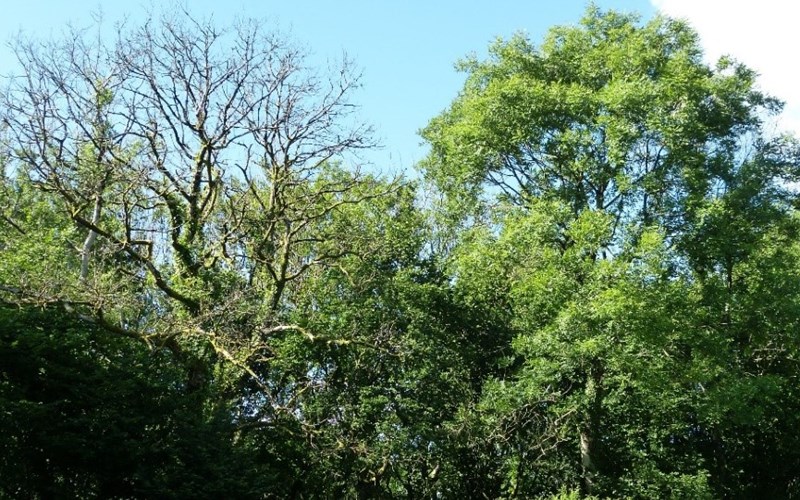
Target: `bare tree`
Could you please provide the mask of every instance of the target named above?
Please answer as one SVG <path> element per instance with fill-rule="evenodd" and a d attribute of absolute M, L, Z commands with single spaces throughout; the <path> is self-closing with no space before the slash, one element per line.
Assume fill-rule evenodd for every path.
<path fill-rule="evenodd" d="M 13 46 L 23 73 L 8 79 L 0 97 L 9 164 L 41 193 L 45 194 L 76 230 L 69 241 L 77 264 L 71 281 L 48 291 L 14 283 L 3 283 L 4 300 L 62 304 L 110 329 L 187 357 L 184 339 L 195 338 L 263 385 L 251 364 L 268 356 L 270 335 L 290 330 L 312 334 L 284 321 L 292 289 L 311 268 L 329 265 L 356 249 L 327 222 L 337 209 L 385 194 L 397 185 L 341 166 L 355 159 L 359 150 L 374 147 L 370 127 L 358 121 L 351 98 L 360 77 L 346 57 L 324 73 L 309 67 L 306 54 L 277 34 L 265 32 L 256 21 L 244 21 L 224 30 L 184 13 L 151 19 L 136 27 L 121 27 L 113 44 L 94 40 L 83 31 L 73 30 L 64 40 L 44 43 L 19 38 Z M 197 370 L 190 377 L 199 385 L 204 375 Z"/>

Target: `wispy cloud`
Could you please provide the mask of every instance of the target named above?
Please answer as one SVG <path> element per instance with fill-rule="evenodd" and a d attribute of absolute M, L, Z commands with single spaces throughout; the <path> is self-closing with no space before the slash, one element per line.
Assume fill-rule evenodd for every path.
<path fill-rule="evenodd" d="M 722 55 L 730 55 L 760 73 L 759 84 L 764 91 L 786 102 L 786 107 L 777 124 L 781 129 L 791 131 L 800 137 L 800 63 L 796 54 L 800 47 L 800 3 L 789 0 L 651 0 L 654 6 L 668 16 L 687 19 L 699 33 L 709 62 L 714 62 Z"/>

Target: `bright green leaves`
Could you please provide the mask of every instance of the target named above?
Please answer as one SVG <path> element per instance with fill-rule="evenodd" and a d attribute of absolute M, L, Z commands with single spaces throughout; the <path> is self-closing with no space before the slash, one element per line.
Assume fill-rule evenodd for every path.
<path fill-rule="evenodd" d="M 468 75 L 463 92 L 443 114 L 433 120 L 421 134 L 431 145 L 431 155 L 422 165 L 427 176 L 452 199 L 489 201 L 498 198 L 524 207 L 534 196 L 566 203 L 576 215 L 583 210 L 605 210 L 624 220 L 643 218 L 646 224 L 660 220 L 671 233 L 680 193 L 704 197 L 715 178 L 726 174 L 713 166 L 732 162 L 742 134 L 758 127 L 760 109 L 774 110 L 773 102 L 755 90 L 752 72 L 741 66 L 721 66 L 716 72 L 702 64 L 695 34 L 681 22 L 658 18 L 640 27 L 635 17 L 590 9 L 580 26 L 555 28 L 540 49 L 519 35 L 493 44 L 487 61 L 470 60 L 461 65 Z M 461 206 L 462 214 L 475 213 L 469 203 Z"/>
<path fill-rule="evenodd" d="M 40 299 L 45 302 L 52 296 L 57 296 L 64 290 L 70 290 L 76 285 L 77 275 L 70 270 L 70 265 L 75 266 L 78 262 L 73 248 L 79 244 L 80 234 L 69 222 L 65 214 L 65 208 L 57 201 L 36 191 L 27 181 L 4 178 L 0 200 L 4 219 L 0 225 L 0 284 L 11 289 L 32 287 L 41 291 Z"/>
<path fill-rule="evenodd" d="M 795 222 L 790 214 L 794 196 L 786 187 L 796 179 L 797 149 L 792 139 L 760 137 L 763 117 L 779 108 L 777 101 L 757 91 L 754 72 L 724 57 L 714 69 L 703 63 L 697 36 L 685 23 L 659 17 L 642 25 L 636 17 L 590 8 L 579 26 L 554 28 L 539 48 L 520 35 L 493 43 L 488 60 L 461 63 L 468 79 L 460 96 L 422 132 L 432 149 L 421 168 L 445 196 L 444 210 L 470 228 L 461 234 L 449 267 L 461 303 L 484 311 L 491 325 L 477 324 L 472 335 L 494 330 L 509 343 L 483 388 L 477 419 L 467 419 L 492 438 L 498 454 L 493 459 L 503 486 L 495 495 L 533 496 L 558 489 L 547 484 L 580 486 L 583 492 L 622 496 L 709 497 L 711 489 L 724 492 L 724 447 L 735 447 L 735 429 L 756 437 L 755 422 L 775 411 L 775 403 L 793 378 L 787 363 L 797 348 L 786 334 L 796 322 Z M 768 289 L 772 279 L 781 296 Z"/>

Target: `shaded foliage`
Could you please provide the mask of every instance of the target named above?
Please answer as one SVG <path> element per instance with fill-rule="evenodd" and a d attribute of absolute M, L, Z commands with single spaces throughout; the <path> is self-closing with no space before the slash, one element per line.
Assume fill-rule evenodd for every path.
<path fill-rule="evenodd" d="M 10 498 L 85 497 L 121 498 L 158 496 L 173 498 L 260 497 L 265 486 L 272 483 L 277 474 L 266 461 L 255 465 L 247 450 L 233 444 L 234 431 L 229 408 L 213 407 L 202 394 L 187 392 L 180 365 L 166 350 L 150 351 L 130 339 L 121 338 L 59 311 L 30 309 L 16 310 L 5 308 L 0 311 L 0 421 L 4 431 L 0 440 L 0 476 L 4 494 Z"/>

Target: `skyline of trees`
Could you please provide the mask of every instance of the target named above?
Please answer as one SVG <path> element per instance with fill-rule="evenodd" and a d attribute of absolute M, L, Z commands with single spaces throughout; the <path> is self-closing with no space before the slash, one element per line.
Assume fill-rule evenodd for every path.
<path fill-rule="evenodd" d="M 430 150 L 417 178 L 387 177 L 359 167 L 357 153 L 376 146 L 371 128 L 360 121 L 351 94 L 361 83 L 349 59 L 327 70 L 309 66 L 303 52 L 286 39 L 247 19 L 224 29 L 180 11 L 128 26 L 109 42 L 79 31 L 59 40 L 18 39 L 13 47 L 24 69 L 0 90 L 2 133 L 0 209 L 0 497 L 203 498 L 792 498 L 799 495 L 798 386 L 800 340 L 800 253 L 796 184 L 800 179 L 800 146 L 794 137 L 767 135 L 763 125 L 782 103 L 758 90 L 756 73 L 728 57 L 707 66 L 694 31 L 683 22 L 661 17 L 642 23 L 637 16 L 589 7 L 579 25 L 554 27 L 540 44 L 520 34 L 493 44 L 486 59 L 469 57 L 458 63 L 467 80 L 451 105 L 420 131 Z"/>

